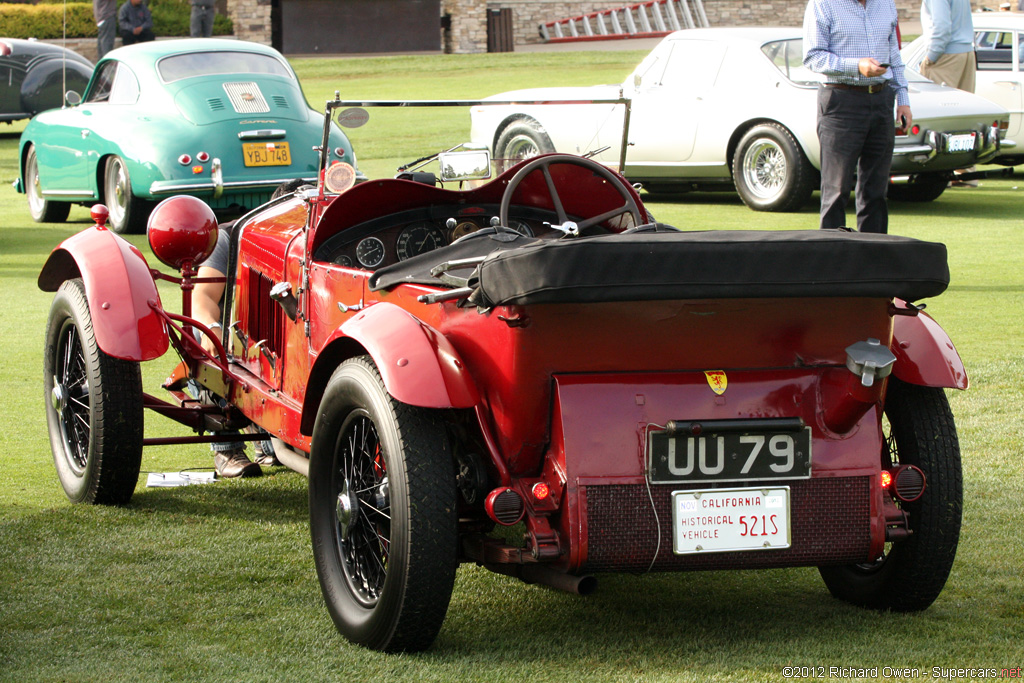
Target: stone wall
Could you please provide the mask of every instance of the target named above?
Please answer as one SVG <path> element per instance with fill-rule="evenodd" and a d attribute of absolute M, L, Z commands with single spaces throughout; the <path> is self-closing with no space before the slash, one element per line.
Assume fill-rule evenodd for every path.
<path fill-rule="evenodd" d="M 237 39 L 264 44 L 268 46 L 272 44 L 271 27 L 271 0 L 227 0 L 227 12 L 234 25 L 234 34 Z"/>

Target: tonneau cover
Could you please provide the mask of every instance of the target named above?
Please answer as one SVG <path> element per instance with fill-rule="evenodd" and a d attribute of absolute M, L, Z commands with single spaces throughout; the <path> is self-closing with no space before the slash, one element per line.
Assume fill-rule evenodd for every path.
<path fill-rule="evenodd" d="M 480 266 L 475 283 L 479 288 L 478 305 L 646 300 L 783 297 L 898 297 L 911 301 L 940 294 L 949 283 L 945 246 L 904 237 L 830 230 L 802 231 L 716 231 L 618 234 L 587 239 L 544 241 L 490 255 Z"/>
<path fill-rule="evenodd" d="M 480 306 L 517 304 L 686 299 L 802 297 L 898 297 L 908 301 L 939 295 L 950 282 L 945 245 L 898 236 L 831 230 L 802 230 L 798 231 L 743 231 L 643 232 L 559 240 L 536 240 L 517 248 L 493 251 L 480 265 L 468 284 L 478 289 L 470 300 Z"/>

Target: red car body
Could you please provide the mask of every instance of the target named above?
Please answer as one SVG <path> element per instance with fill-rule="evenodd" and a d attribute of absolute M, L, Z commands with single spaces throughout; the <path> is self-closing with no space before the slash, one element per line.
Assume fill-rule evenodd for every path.
<path fill-rule="evenodd" d="M 189 425 L 205 441 L 214 426 L 256 423 L 273 436 L 280 460 L 310 477 L 312 535 L 325 601 L 340 631 L 356 642 L 387 651 L 429 647 L 442 624 L 458 560 L 584 594 L 594 587 L 592 573 L 819 566 L 832 593 L 851 602 L 884 609 L 923 609 L 937 597 L 952 564 L 960 518 L 959 450 L 942 388 L 966 388 L 967 373 L 946 333 L 911 301 L 944 289 L 945 248 L 904 238 L 818 231 L 686 233 L 651 224 L 635 190 L 609 170 L 575 157 L 552 155 L 524 162 L 479 188 L 455 191 L 403 179 L 369 181 L 336 193 L 321 185 L 272 202 L 240 220 L 234 228 L 221 354 L 207 354 L 194 342 L 188 300 L 202 246 L 183 262 L 184 316 L 164 310 L 154 283 L 160 276 L 139 252 L 98 223 L 56 248 L 39 277 L 40 287 L 55 292 L 80 278 L 99 351 L 129 366 L 159 357 L 173 344 L 185 361 L 167 385 L 172 401 L 139 394 L 145 406 Z M 51 315 L 47 385 L 51 437 L 57 462 L 74 461 L 59 398 L 75 392 L 59 362 L 71 318 Z M 164 204 L 163 218 L 190 216 L 202 245 L 206 231 L 186 197 Z M 228 401 L 223 409 L 198 404 L 182 387 L 189 377 Z M 176 243 L 156 211 L 149 238 L 158 257 Z M 937 416 L 943 445 L 929 455 L 919 408 Z M 91 502 L 125 502 L 135 486 L 122 485 L 117 500 L 74 488 L 68 496 Z M 366 433 L 376 439 L 361 474 L 347 474 Z M 79 455 L 80 479 L 112 477 L 92 467 L 88 448 Z M 357 264 L 376 244 L 378 238 L 384 255 L 374 268 Z M 495 527 L 522 524 L 522 542 L 505 540 Z M 735 534 L 741 549 L 715 547 L 718 534 Z M 555 231 L 573 220 L 583 226 L 577 238 Z M 514 222 L 537 235 L 533 239 L 500 227 Z M 437 474 L 421 476 L 411 462 L 435 466 Z M 471 236 L 449 246 L 459 227 Z M 736 455 L 725 442 L 754 448 Z"/>

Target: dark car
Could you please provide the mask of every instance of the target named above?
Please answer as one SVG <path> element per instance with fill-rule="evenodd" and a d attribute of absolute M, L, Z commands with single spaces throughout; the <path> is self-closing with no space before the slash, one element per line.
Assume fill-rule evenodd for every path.
<path fill-rule="evenodd" d="M 274 200 L 233 223 L 221 321 L 207 326 L 189 315 L 195 268 L 213 249 L 217 227 L 212 210 L 195 196 L 170 197 L 155 208 L 147 228 L 153 253 L 182 277 L 150 269 L 142 252 L 103 226 L 107 210 L 94 206 L 96 223 L 56 248 L 38 277 L 41 289 L 56 292 L 45 335 L 44 389 L 50 441 L 60 481 L 72 502 L 125 504 L 135 491 L 144 445 L 222 440 L 208 431 L 257 424 L 272 436 L 278 460 L 307 477 L 313 554 L 326 606 L 339 631 L 354 642 L 385 651 L 426 649 L 442 627 L 460 562 L 584 595 L 595 588 L 595 573 L 818 567 L 831 594 L 856 605 L 892 611 L 923 611 L 940 595 L 957 552 L 962 500 L 959 446 L 945 388 L 967 388 L 967 374 L 947 334 L 913 302 L 942 293 L 949 281 L 945 245 L 896 236 L 828 230 L 687 232 L 653 222 L 631 183 L 595 160 L 567 154 L 538 155 L 469 190 L 444 182 L 487 179 L 491 161 L 485 148 L 438 154 L 440 186 L 421 164 L 394 177 L 355 183 L 355 170 L 342 162 L 329 165 L 324 144 L 317 185 Z M 142 392 L 140 363 L 163 356 L 171 345 L 182 360 L 166 381 L 164 399 Z M 146 438 L 144 408 L 187 425 L 200 436 Z M 156 277 L 181 284 L 181 309 L 162 305 Z M 362 120 L 354 101 L 327 103 L 341 119 Z M 186 388 L 199 384 L 224 401 L 198 402 Z M 199 346 L 194 329 L 211 339 L 215 352 Z"/>
<path fill-rule="evenodd" d="M 83 91 L 92 73 L 93 66 L 91 62 L 77 53 L 59 46 L 35 40 L 0 38 L 0 121 L 9 122 L 30 118 L 42 111 L 61 107 L 64 103 L 64 95 L 68 90 Z"/>

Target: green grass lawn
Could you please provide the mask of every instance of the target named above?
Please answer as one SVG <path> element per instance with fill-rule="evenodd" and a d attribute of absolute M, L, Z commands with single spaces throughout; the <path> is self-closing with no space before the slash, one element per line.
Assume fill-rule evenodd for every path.
<path fill-rule="evenodd" d="M 460 568 L 448 617 L 432 650 L 419 655 L 385 656 L 350 645 L 336 633 L 323 605 L 310 551 L 304 478 L 282 468 L 261 479 L 175 489 L 139 488 L 128 508 L 70 506 L 60 489 L 50 458 L 42 396 L 42 338 L 51 295 L 38 290 L 35 278 L 52 247 L 89 224 L 87 209 L 75 207 L 67 224 L 34 224 L 23 196 L 13 192 L 19 126 L 0 128 L 0 285 L 5 298 L 0 319 L 0 681 L 449 681 L 640 681 L 781 680 L 786 666 L 880 667 L 917 667 L 923 676 L 935 667 L 1016 667 L 1024 664 L 1023 421 L 1024 397 L 1024 174 L 984 181 L 976 190 L 950 190 L 932 204 L 891 204 L 890 232 L 947 243 L 952 279 L 949 291 L 927 304 L 956 344 L 971 377 L 970 390 L 950 393 L 964 457 L 965 507 L 959 554 L 946 589 L 932 608 L 916 615 L 882 614 L 856 609 L 831 598 L 814 569 L 600 577 L 598 592 L 585 599 L 526 584 L 469 565 Z M 643 54 L 582 52 L 296 61 L 307 96 L 317 108 L 339 88 L 344 98 L 474 98 L 535 83 L 573 85 L 620 81 Z M 352 134 L 361 166 L 372 176 L 390 175 L 398 165 L 468 138 L 467 113 L 425 114 L 423 126 L 398 125 L 385 114 Z M 816 228 L 816 206 L 791 215 L 750 212 L 732 193 L 694 194 L 649 204 L 660 221 L 691 229 Z M 142 470 L 162 472 L 213 465 L 206 446 L 147 448 Z M 144 389 L 154 395 L 175 361 L 170 356 L 144 365 Z M 183 428 L 149 415 L 146 435 L 183 435 Z M 178 299 L 177 290 L 161 285 L 165 305 Z M 144 237 L 133 236 L 132 241 L 150 256 Z"/>

